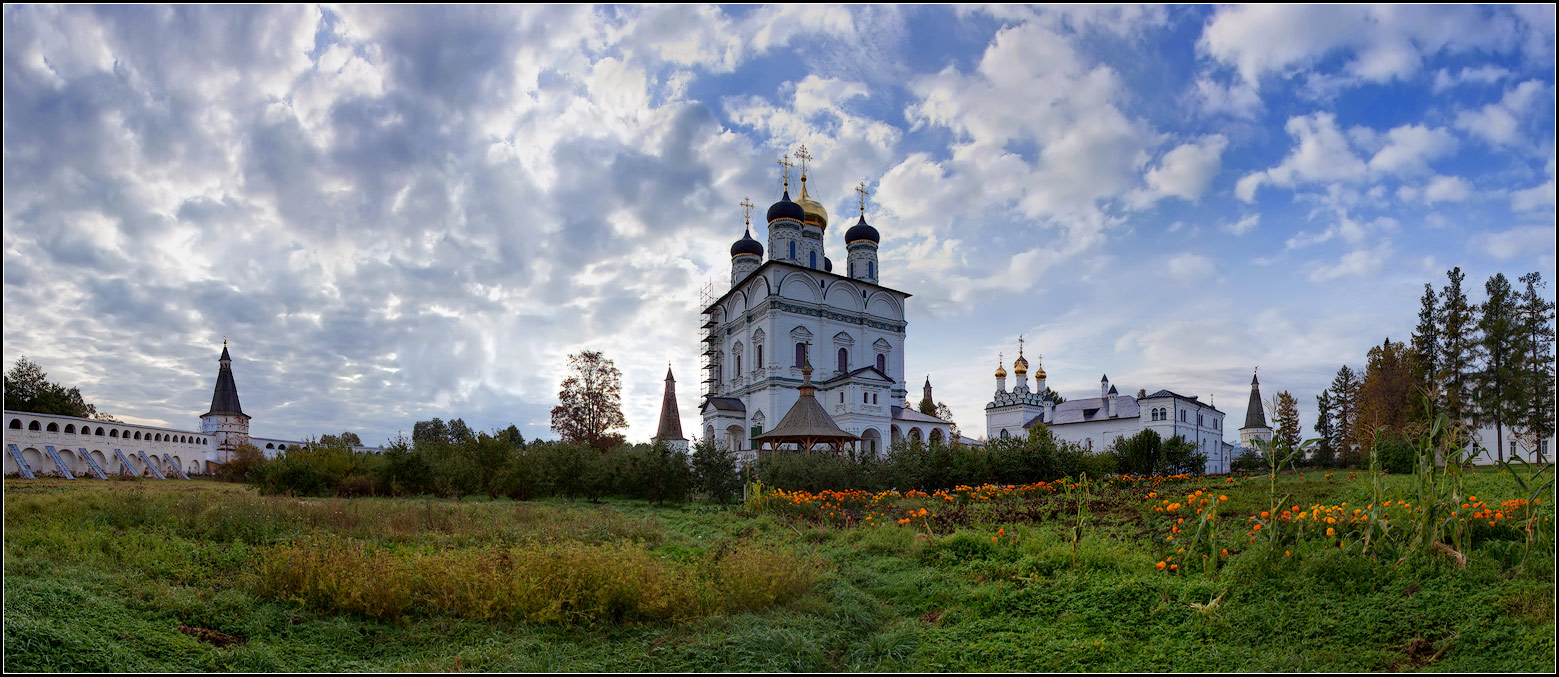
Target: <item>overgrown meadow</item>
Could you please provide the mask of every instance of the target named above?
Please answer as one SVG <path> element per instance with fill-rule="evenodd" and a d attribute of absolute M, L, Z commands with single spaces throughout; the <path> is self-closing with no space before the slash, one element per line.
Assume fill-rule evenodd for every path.
<path fill-rule="evenodd" d="M 1230 476 L 1079 477 L 1014 485 L 963 486 L 937 491 L 803 491 L 749 484 L 740 504 L 655 504 L 633 499 L 519 501 L 481 497 L 307 498 L 261 495 L 250 487 L 214 481 L 5 481 L 5 668 L 9 671 L 605 670 L 626 671 L 1170 671 L 1328 670 L 1553 671 L 1554 652 L 1552 487 L 1522 468 L 1469 471 L 1448 479 L 1443 468 L 1426 477 L 1342 471 Z"/>

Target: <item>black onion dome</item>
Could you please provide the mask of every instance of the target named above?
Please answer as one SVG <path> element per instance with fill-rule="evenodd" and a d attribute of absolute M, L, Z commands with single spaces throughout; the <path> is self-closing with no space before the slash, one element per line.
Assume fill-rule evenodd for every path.
<path fill-rule="evenodd" d="M 825 256 L 824 259 L 824 268 L 825 272 L 832 272 L 833 266 L 831 259 Z"/>
<path fill-rule="evenodd" d="M 731 246 L 730 251 L 732 257 L 743 255 L 754 255 L 760 258 L 763 256 L 764 250 L 763 245 L 751 237 L 750 230 L 745 232 L 743 238 L 737 241 Z"/>
<path fill-rule="evenodd" d="M 866 223 L 863 215 L 857 223 L 847 230 L 845 234 L 846 243 L 848 244 L 863 240 L 869 241 L 874 244 L 880 243 L 880 237 L 878 231 L 873 227 Z"/>
<path fill-rule="evenodd" d="M 767 212 L 768 222 L 772 223 L 781 219 L 788 219 L 798 221 L 803 221 L 806 215 L 803 207 L 791 200 L 787 189 L 781 199 L 770 207 Z"/>

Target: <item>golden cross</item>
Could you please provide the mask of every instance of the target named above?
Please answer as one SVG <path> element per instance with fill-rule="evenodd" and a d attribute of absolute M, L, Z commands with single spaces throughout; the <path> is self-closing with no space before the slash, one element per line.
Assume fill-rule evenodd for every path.
<path fill-rule="evenodd" d="M 802 143 L 795 155 L 800 161 L 801 175 L 801 180 L 805 183 L 807 174 L 807 164 L 813 158 Z"/>
<path fill-rule="evenodd" d="M 1024 338 L 1020 333 L 1019 344 L 1020 342 L 1020 359 L 1023 355 L 1023 348 Z"/>
<path fill-rule="evenodd" d="M 750 214 L 755 205 L 752 203 L 749 198 L 745 198 L 740 204 L 744 209 L 744 223 L 750 227 Z"/>
<path fill-rule="evenodd" d="M 864 217 L 864 205 L 867 197 L 870 193 L 865 187 L 866 185 L 863 179 L 858 185 L 855 191 L 859 194 L 860 212 L 863 219 Z"/>
<path fill-rule="evenodd" d="M 782 176 L 784 185 L 788 190 L 788 182 L 789 170 L 794 165 L 789 159 L 789 153 L 783 155 L 781 160 L 777 162 L 782 168 Z"/>

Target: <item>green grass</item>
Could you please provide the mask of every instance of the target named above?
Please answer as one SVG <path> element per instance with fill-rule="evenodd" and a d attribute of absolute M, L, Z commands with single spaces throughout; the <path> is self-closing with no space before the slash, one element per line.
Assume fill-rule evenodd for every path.
<path fill-rule="evenodd" d="M 1273 558 L 1256 546 L 1235 555 L 1217 572 L 1169 575 L 1153 568 L 1165 554 L 1161 517 L 1142 509 L 1147 488 L 1100 491 L 1091 507 L 1094 523 L 1073 554 L 1065 509 L 1007 522 L 1000 510 L 966 510 L 967 524 L 940 525 L 935 536 L 909 526 L 839 528 L 701 504 L 661 507 L 626 501 L 589 503 L 422 499 L 302 499 L 258 496 L 245 487 L 210 482 L 5 480 L 5 670 L 10 671 L 1361 671 L 1553 671 L 1554 582 L 1551 556 L 1539 552 L 1523 567 L 1510 540 L 1477 540 L 1464 570 L 1445 557 L 1413 555 L 1398 564 L 1320 548 Z M 331 593 L 281 593 L 267 572 L 286 557 L 309 555 L 313 543 L 355 544 L 342 551 L 401 577 L 396 585 L 431 595 L 459 583 L 458 577 L 415 576 L 417 563 L 470 563 L 470 577 L 494 577 L 510 595 L 524 595 L 526 575 L 550 576 L 537 553 L 572 552 L 570 570 L 633 565 L 658 586 L 642 595 L 688 594 L 685 612 L 669 615 L 595 613 L 507 615 L 457 602 L 416 603 L 388 616 L 336 611 Z M 1368 502 L 1368 481 L 1312 472 L 1279 480 L 1295 504 Z M 1237 516 L 1265 509 L 1265 479 L 1227 488 L 1226 514 Z M 1488 499 L 1514 498 L 1514 489 L 1495 470 L 1470 477 L 1469 489 Z M 179 631 L 181 626 L 219 631 L 243 640 L 223 649 Z M 779 567 L 798 588 L 774 594 L 754 572 Z M 637 579 L 624 574 L 621 595 L 640 595 Z M 990 542 L 998 526 L 1017 541 Z"/>

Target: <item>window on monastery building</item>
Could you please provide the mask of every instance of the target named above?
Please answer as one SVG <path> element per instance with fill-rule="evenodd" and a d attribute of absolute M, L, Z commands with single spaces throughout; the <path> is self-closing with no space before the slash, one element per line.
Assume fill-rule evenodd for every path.
<path fill-rule="evenodd" d="M 863 404 L 870 404 L 870 394 L 863 392 Z"/>
<path fill-rule="evenodd" d="M 802 367 L 806 361 L 806 345 L 803 343 L 795 343 L 795 367 Z"/>
<path fill-rule="evenodd" d="M 817 253 L 814 251 L 809 253 L 809 263 L 811 268 L 815 269 L 818 267 L 817 262 Z"/>
<path fill-rule="evenodd" d="M 756 361 L 755 365 L 757 369 L 762 369 L 764 365 L 763 354 L 763 344 L 756 345 Z"/>
<path fill-rule="evenodd" d="M 15 429 L 19 430 L 22 429 L 22 422 L 18 419 L 13 419 L 10 423 L 8 427 L 11 429 Z"/>
<path fill-rule="evenodd" d="M 844 372 L 848 371 L 848 359 L 847 350 L 844 348 L 840 348 L 837 353 L 837 370 L 840 372 Z"/>
<path fill-rule="evenodd" d="M 28 428 L 31 431 L 40 431 L 41 427 L 38 421 L 34 420 L 29 423 Z"/>
<path fill-rule="evenodd" d="M 1001 430 L 1000 437 L 1003 439 L 1008 439 L 1010 436 L 1006 429 Z"/>
<path fill-rule="evenodd" d="M 742 371 L 742 359 L 741 355 L 736 355 L 735 372 L 735 376 L 739 378 L 743 372 Z"/>
<path fill-rule="evenodd" d="M 793 260 L 796 258 L 796 246 L 795 242 L 789 242 L 789 258 Z"/>
<path fill-rule="evenodd" d="M 868 261 L 868 277 L 872 277 L 875 276 L 874 267 L 874 262 Z"/>
<path fill-rule="evenodd" d="M 876 394 L 872 394 L 872 404 L 878 404 L 878 397 Z"/>
<path fill-rule="evenodd" d="M 844 393 L 840 391 L 839 396 L 839 403 L 842 404 L 844 403 Z"/>
<path fill-rule="evenodd" d="M 878 353 L 876 360 L 876 368 L 885 374 L 886 372 L 886 358 L 884 354 Z"/>
<path fill-rule="evenodd" d="M 1180 422 L 1187 422 L 1186 410 L 1179 410 L 1179 418 Z"/>

